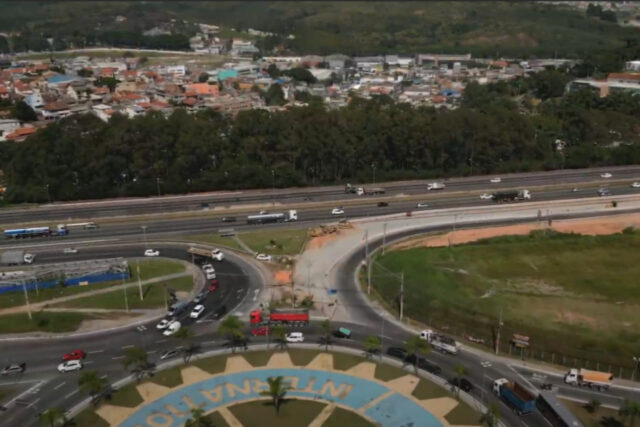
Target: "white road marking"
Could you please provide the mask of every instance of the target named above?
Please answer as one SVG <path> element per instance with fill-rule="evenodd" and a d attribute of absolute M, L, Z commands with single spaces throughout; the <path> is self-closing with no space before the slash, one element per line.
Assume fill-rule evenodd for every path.
<path fill-rule="evenodd" d="M 125 356 L 116 356 L 111 358 L 113 359 L 111 360 L 117 360 L 124 359 Z"/>
<path fill-rule="evenodd" d="M 166 340 L 157 340 L 156 343 L 163 343 L 169 341 L 165 339 Z"/>
<path fill-rule="evenodd" d="M 66 384 L 66 382 L 63 382 L 61 383 L 55 387 L 54 388 L 53 390 L 56 390 L 60 388 Z"/>
<path fill-rule="evenodd" d="M 147 354 L 153 354 L 157 352 L 156 350 L 150 350 L 152 351 L 148 351 Z"/>
<path fill-rule="evenodd" d="M 93 361 L 84 361 L 83 364 L 86 365 L 96 363 Z"/>
<path fill-rule="evenodd" d="M 121 349 L 125 349 L 132 348 L 135 346 L 133 345 L 125 345 L 127 346 L 122 346 Z"/>
<path fill-rule="evenodd" d="M 10 404 L 28 394 L 32 394 L 33 390 L 37 389 L 39 390 L 41 385 L 47 382 L 43 380 L 38 382 L 38 383 L 22 393 L 21 393 L 13 398 L 8 402 L 3 405 L 6 407 L 10 405 Z"/>
<path fill-rule="evenodd" d="M 33 406 L 40 401 L 40 398 L 37 399 L 29 404 L 27 407 L 27 408 L 31 408 L 29 407 Z"/>
<path fill-rule="evenodd" d="M 91 351 L 86 354 L 90 354 L 88 355 L 92 354 L 96 354 L 104 352 L 106 350 L 94 350 L 96 351 Z"/>
<path fill-rule="evenodd" d="M 76 389 L 65 396 L 64 399 L 68 399 L 70 397 L 74 395 L 79 391 Z"/>
<path fill-rule="evenodd" d="M 216 343 L 216 341 L 215 341 L 211 340 L 213 341 L 207 341 L 201 343 L 203 344 L 212 345 Z"/>

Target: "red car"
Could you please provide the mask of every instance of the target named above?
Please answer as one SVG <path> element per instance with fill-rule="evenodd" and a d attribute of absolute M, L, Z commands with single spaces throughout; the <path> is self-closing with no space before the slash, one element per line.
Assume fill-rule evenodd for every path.
<path fill-rule="evenodd" d="M 69 353 L 63 355 L 62 358 L 63 361 L 76 360 L 82 359 L 85 357 L 85 353 L 81 350 L 74 350 Z"/>
<path fill-rule="evenodd" d="M 264 336 L 268 335 L 269 329 L 268 331 L 268 327 L 264 326 L 253 329 L 252 328 L 251 334 L 254 336 Z"/>
<path fill-rule="evenodd" d="M 215 291 L 217 288 L 218 284 L 218 280 L 217 279 L 213 279 L 209 281 L 209 283 L 208 290 L 211 292 Z"/>

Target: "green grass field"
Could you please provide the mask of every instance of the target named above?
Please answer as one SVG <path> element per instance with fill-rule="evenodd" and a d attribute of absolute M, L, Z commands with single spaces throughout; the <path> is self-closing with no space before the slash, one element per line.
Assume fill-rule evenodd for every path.
<path fill-rule="evenodd" d="M 242 249 L 235 239 L 232 237 L 222 237 L 216 233 L 212 233 L 210 234 L 202 234 L 188 235 L 184 236 L 184 239 L 190 242 L 194 243 L 199 242 L 216 246 L 220 246 L 222 248 L 226 247 L 231 249 L 240 250 Z"/>
<path fill-rule="evenodd" d="M 86 286 L 77 286 L 57 287 L 46 289 L 29 291 L 29 302 L 32 304 L 62 297 L 79 294 L 94 290 L 106 288 L 122 283 L 111 281 L 109 282 L 99 283 Z M 164 260 L 146 260 L 139 262 L 141 279 L 144 280 L 185 271 L 185 265 L 179 262 Z M 15 292 L 0 295 L 0 308 L 4 308 L 25 305 L 25 294 L 21 292 Z M 132 278 L 126 281 L 128 283 L 137 281 L 137 270 L 135 262 L 130 262 L 131 272 Z"/>
<path fill-rule="evenodd" d="M 306 229 L 279 229 L 244 233 L 238 234 L 238 237 L 248 246 L 255 251 L 275 255 L 294 255 L 298 254 L 307 240 L 308 230 Z"/>
<path fill-rule="evenodd" d="M 109 319 L 113 317 L 111 313 L 96 313 L 90 314 L 84 313 L 62 312 L 43 312 L 33 313 L 33 317 L 30 321 L 26 312 L 23 313 L 0 316 L 0 334 L 19 333 L 24 333 L 37 331 L 55 333 L 71 332 L 77 330 L 83 320 L 102 319 Z"/>
<path fill-rule="evenodd" d="M 162 307 L 165 303 L 165 286 L 179 291 L 190 292 L 193 288 L 193 280 L 191 275 L 166 281 L 148 284 L 142 286 L 144 300 L 140 299 L 139 287 L 133 286 L 127 288 L 127 301 L 129 309 L 148 309 Z M 57 304 L 56 307 L 75 308 L 125 309 L 124 290 L 116 290 L 111 292 L 80 298 Z"/>
<path fill-rule="evenodd" d="M 634 353 L 633 345 L 640 341 L 640 332 L 636 326 L 640 320 L 640 287 L 638 283 L 640 265 L 637 261 L 640 245 L 640 233 L 623 233 L 607 236 L 585 236 L 538 232 L 528 236 L 506 236 L 448 248 L 417 248 L 389 252 L 383 257 L 378 257 L 372 271 L 372 282 L 383 301 L 391 301 L 390 309 L 397 311 L 400 272 L 404 272 L 405 283 L 404 314 L 418 321 L 461 335 L 465 334 L 491 341 L 492 330 L 502 309 L 504 322 L 502 343 L 506 345 L 513 332 L 530 336 L 532 349 L 551 355 L 574 357 L 626 366 Z"/>
<path fill-rule="evenodd" d="M 617 410 L 599 407 L 598 410 L 592 413 L 588 412 L 584 405 L 568 400 L 560 399 L 565 407 L 579 419 L 585 427 L 600 427 L 606 424 L 600 422 L 605 418 L 612 418 L 620 422 Z"/>

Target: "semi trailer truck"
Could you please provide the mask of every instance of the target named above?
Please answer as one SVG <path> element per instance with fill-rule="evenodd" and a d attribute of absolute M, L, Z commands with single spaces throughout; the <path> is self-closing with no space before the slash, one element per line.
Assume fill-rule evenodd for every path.
<path fill-rule="evenodd" d="M 288 222 L 297 221 L 298 219 L 297 210 L 288 210 L 287 212 L 281 213 L 267 213 L 263 214 L 251 215 L 247 217 L 247 224 L 262 224 L 269 223 Z"/>
<path fill-rule="evenodd" d="M 535 407 L 536 397 L 533 395 L 526 389 L 516 382 L 510 382 L 505 378 L 495 379 L 492 389 L 494 393 L 501 398 L 520 415 L 528 414 L 533 411 Z"/>
<path fill-rule="evenodd" d="M 599 390 L 605 390 L 609 388 L 613 379 L 613 375 L 607 372 L 603 372 L 585 369 L 571 369 L 565 374 L 564 379 L 565 383 L 572 385 L 585 386 Z"/>
<path fill-rule="evenodd" d="M 269 324 L 303 325 L 309 324 L 309 314 L 308 309 L 291 309 L 280 308 L 265 312 L 258 310 L 250 311 L 250 325 L 255 326 Z"/>
<path fill-rule="evenodd" d="M 525 200 L 531 200 L 531 194 L 529 190 L 524 189 L 524 190 L 513 191 L 497 192 L 492 194 L 492 200 L 498 203 L 518 201 Z"/>

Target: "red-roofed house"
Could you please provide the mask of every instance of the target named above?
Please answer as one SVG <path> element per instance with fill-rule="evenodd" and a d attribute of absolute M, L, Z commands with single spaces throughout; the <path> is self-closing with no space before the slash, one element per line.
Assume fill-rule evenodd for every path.
<path fill-rule="evenodd" d="M 185 91 L 188 93 L 194 93 L 198 96 L 218 96 L 218 85 L 210 85 L 206 83 L 196 83 L 194 84 L 190 84 L 186 85 Z M 186 97 L 190 95 L 185 94 Z"/>
<path fill-rule="evenodd" d="M 28 136 L 36 132 L 36 128 L 32 127 L 21 127 L 16 129 L 12 132 L 6 135 L 5 138 L 6 140 L 18 142 L 24 141 Z"/>
<path fill-rule="evenodd" d="M 640 73 L 609 73 L 607 79 L 607 83 L 619 83 L 636 84 L 640 84 Z"/>
<path fill-rule="evenodd" d="M 10 94 L 10 93 L 9 89 L 5 86 L 4 85 L 0 85 L 0 99 L 8 99 Z"/>
<path fill-rule="evenodd" d="M 115 77 L 116 73 L 118 72 L 118 68 L 108 67 L 106 68 L 101 68 L 100 71 L 100 76 L 103 77 Z"/>

